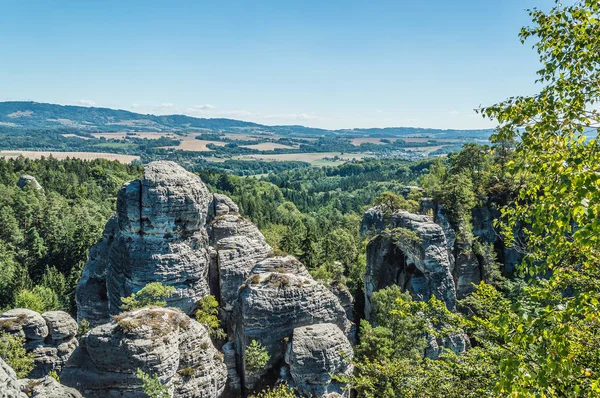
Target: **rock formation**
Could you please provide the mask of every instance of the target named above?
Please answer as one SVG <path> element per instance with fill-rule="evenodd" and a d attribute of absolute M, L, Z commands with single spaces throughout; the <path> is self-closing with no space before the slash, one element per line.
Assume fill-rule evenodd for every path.
<path fill-rule="evenodd" d="M 60 371 L 78 345 L 78 341 L 76 337 L 78 327 L 76 321 L 63 311 L 52 311 L 42 314 L 26 309 L 13 309 L 0 315 L 0 330 L 25 338 L 25 348 L 34 355 L 34 368 L 28 376 L 34 378 L 46 376 L 51 370 Z"/>
<path fill-rule="evenodd" d="M 27 398 L 27 395 L 21 391 L 20 385 L 18 380 L 16 374 L 13 369 L 0 358 L 0 398 Z"/>
<path fill-rule="evenodd" d="M 271 358 L 264 369 L 255 373 L 247 371 L 243 359 L 240 364 L 246 388 L 252 388 L 258 380 L 272 369 L 281 366 L 285 355 L 286 340 L 290 338 L 296 328 L 322 323 L 331 323 L 336 325 L 346 334 L 350 332 L 350 325 L 343 307 L 335 295 L 322 284 L 312 279 L 302 264 L 292 257 L 272 257 L 257 264 L 239 292 L 235 316 L 235 343 L 239 358 L 244 358 L 246 346 L 254 339 L 265 347 Z"/>
<path fill-rule="evenodd" d="M 96 327 L 85 336 L 61 375 L 61 380 L 78 389 L 88 398 L 111 396 L 139 398 L 141 385 L 135 374 L 137 368 L 159 376 L 160 380 L 172 386 L 173 397 L 219 397 L 225 390 L 226 380 L 232 396 L 240 396 L 242 389 L 249 391 L 268 373 L 277 375 L 285 363 L 286 341 L 292 338 L 295 329 L 323 323 L 333 324 L 339 332 L 327 337 L 327 344 L 310 348 L 317 352 L 338 344 L 339 334 L 348 335 L 352 327 L 347 317 L 353 312 L 351 299 L 341 285 L 329 288 L 311 278 L 304 266 L 293 257 L 271 257 L 272 250 L 256 226 L 239 214 L 237 205 L 225 195 L 210 193 L 199 178 L 171 162 L 160 161 L 146 165 L 142 178 L 125 184 L 118 194 L 116 215 L 107 223 L 101 241 L 92 248 L 77 289 L 78 321 L 85 319 Z M 197 302 L 208 294 L 214 295 L 220 303 L 220 316 L 230 339 L 220 353 L 214 348 L 204 328 L 184 315 L 193 313 Z M 120 315 L 121 298 L 136 292 L 152 281 L 175 287 L 177 293 L 166 301 L 168 306 L 180 309 L 144 309 Z M 244 349 L 253 340 L 257 340 L 267 348 L 271 357 L 266 369 L 258 374 L 249 374 L 244 367 Z M 303 360 L 293 361 L 295 375 L 311 374 L 318 365 L 306 363 L 312 368 L 303 370 Z M 319 366 L 331 373 L 338 370 L 339 360 L 327 361 Z M 324 391 L 329 391 L 328 381 L 319 379 Z M 161 328 L 151 328 L 158 323 Z"/>
<path fill-rule="evenodd" d="M 106 225 L 102 240 L 90 250 L 89 258 L 77 288 L 78 321 L 85 319 L 93 325 L 98 325 L 108 322 L 110 316 L 120 313 L 121 298 L 136 292 L 152 281 L 175 287 L 176 292 L 168 301 L 168 305 L 179 308 L 188 313 L 192 312 L 198 300 L 211 293 L 215 295 L 226 310 L 231 310 L 237 290 L 256 262 L 266 257 L 271 250 L 256 226 L 236 213 L 238 209 L 234 202 L 224 195 L 210 193 L 199 177 L 186 171 L 175 163 L 162 161 L 151 163 L 145 167 L 142 179 L 132 181 L 124 185 L 119 192 L 117 202 L 117 214 Z"/>
<path fill-rule="evenodd" d="M 83 398 L 81 394 L 76 390 L 62 385 L 53 378 L 49 376 L 39 379 L 25 379 L 19 380 L 19 382 L 21 389 L 28 397 L 47 398 Z"/>
<path fill-rule="evenodd" d="M 367 249 L 367 268 L 365 276 L 365 317 L 370 320 L 371 310 L 371 297 L 373 292 L 394 284 L 398 285 L 418 300 L 428 300 L 432 295 L 444 302 L 449 309 L 454 310 L 456 306 L 456 291 L 451 272 L 446 238 L 441 227 L 432 221 L 431 217 L 412 214 L 405 211 L 399 211 L 389 216 L 389 220 L 386 224 L 391 232 L 387 233 L 381 233 L 369 242 Z M 378 226 L 384 218 L 382 212 L 377 209 L 371 209 L 364 215 L 363 230 L 373 225 Z"/>
<path fill-rule="evenodd" d="M 227 370 L 221 353 L 216 350 L 211 341 L 206 328 L 190 318 L 179 310 L 163 308 L 145 308 L 116 316 L 114 321 L 94 328 L 82 338 L 81 346 L 76 350 L 61 375 L 61 381 L 66 385 L 76 388 L 87 398 L 98 398 L 110 396 L 129 397 L 144 397 L 141 382 L 135 374 L 138 368 L 152 375 L 157 375 L 162 383 L 171 386 L 174 398 L 198 398 L 219 397 L 224 390 L 227 377 Z"/>
<path fill-rule="evenodd" d="M 337 325 L 326 323 L 296 328 L 293 332 L 293 336 L 286 352 L 286 362 L 289 366 L 290 373 L 293 383 L 301 394 L 312 397 L 320 397 L 335 393 L 342 394 L 343 385 L 332 380 L 331 374 L 351 374 L 352 366 L 348 361 L 354 357 L 352 347 L 346 336 Z"/>
<path fill-rule="evenodd" d="M 18 182 L 17 181 L 17 186 L 22 189 L 24 189 L 28 184 L 37 190 L 43 190 L 42 186 L 38 183 L 37 179 L 33 176 L 25 174 L 21 175 Z"/>
<path fill-rule="evenodd" d="M 25 398 L 29 397 L 46 398 L 82 398 L 82 395 L 77 391 L 62 385 L 51 377 L 47 376 L 39 379 L 24 379 L 18 380 L 15 372 L 9 365 L 0 358 L 0 398 Z"/>

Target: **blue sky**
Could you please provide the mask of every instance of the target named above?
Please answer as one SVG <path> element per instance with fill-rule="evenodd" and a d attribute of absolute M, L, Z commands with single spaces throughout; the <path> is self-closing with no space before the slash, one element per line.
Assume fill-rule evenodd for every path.
<path fill-rule="evenodd" d="M 103 106 L 157 114 L 181 113 L 203 117 L 225 117 L 271 124 L 298 124 L 329 128 L 407 126 L 446 128 L 477 128 L 493 126 L 473 113 L 475 106 L 492 104 L 512 95 L 534 93 L 538 89 L 533 83 L 539 61 L 529 42 L 522 46 L 517 37 L 520 27 L 529 23 L 526 7 L 550 8 L 553 0 L 477 0 L 315 1 L 311 0 L 247 1 L 112 1 L 0 0 L 0 99 Z"/>

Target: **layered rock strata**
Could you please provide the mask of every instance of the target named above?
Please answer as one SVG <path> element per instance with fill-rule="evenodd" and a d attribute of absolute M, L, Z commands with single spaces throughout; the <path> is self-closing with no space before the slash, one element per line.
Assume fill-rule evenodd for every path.
<path fill-rule="evenodd" d="M 60 372 L 71 355 L 78 345 L 76 336 L 78 328 L 77 323 L 66 313 L 62 311 L 52 311 L 42 314 L 26 309 L 13 309 L 0 315 L 0 330 L 25 338 L 25 347 L 28 352 L 32 352 L 34 356 L 34 369 L 30 372 L 29 377 L 37 378 L 45 376 L 52 370 Z"/>
<path fill-rule="evenodd" d="M 190 318 L 179 310 L 163 308 L 145 308 L 116 316 L 114 321 L 94 328 L 82 338 L 82 344 L 73 355 L 61 375 L 61 381 L 66 385 L 76 388 L 87 398 L 98 398 L 110 396 L 116 396 L 124 398 L 144 397 L 141 380 L 135 375 L 139 368 L 150 375 L 156 375 L 163 384 L 170 386 L 173 398 L 198 398 L 219 397 L 224 390 L 227 377 L 227 369 L 223 361 L 223 356 L 214 346 L 205 327 Z"/>

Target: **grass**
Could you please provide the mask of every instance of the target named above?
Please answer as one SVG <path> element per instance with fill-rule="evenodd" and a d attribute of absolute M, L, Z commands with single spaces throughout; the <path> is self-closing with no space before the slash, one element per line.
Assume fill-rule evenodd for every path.
<path fill-rule="evenodd" d="M 73 158 L 85 160 L 88 160 L 101 158 L 109 160 L 116 160 L 125 163 L 130 163 L 135 160 L 140 160 L 139 156 L 97 152 L 62 152 L 40 151 L 30 151 L 10 150 L 8 151 L 0 151 L 0 157 L 11 158 L 17 158 L 21 156 L 31 159 L 36 159 L 53 157 L 54 159 L 61 160 L 68 158 Z"/>

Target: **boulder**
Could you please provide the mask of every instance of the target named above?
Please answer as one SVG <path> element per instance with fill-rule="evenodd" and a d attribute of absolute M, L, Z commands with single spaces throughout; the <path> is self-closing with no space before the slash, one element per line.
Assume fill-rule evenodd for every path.
<path fill-rule="evenodd" d="M 42 314 L 42 317 L 45 321 L 48 328 L 51 339 L 57 341 L 76 336 L 78 330 L 78 326 L 75 320 L 70 315 L 63 311 L 50 311 Z"/>
<path fill-rule="evenodd" d="M 27 398 L 27 395 L 22 391 L 15 372 L 9 365 L 0 358 L 0 398 Z"/>
<path fill-rule="evenodd" d="M 13 309 L 0 315 L 0 330 L 25 338 L 25 349 L 34 354 L 34 367 L 28 376 L 34 378 L 43 377 L 53 370 L 59 373 L 64 365 L 78 345 L 78 341 L 76 337 L 78 327 L 76 321 L 65 312 L 61 311 L 50 311 L 41 315 L 36 312 L 25 309 Z"/>
<path fill-rule="evenodd" d="M 349 361 L 353 358 L 353 349 L 348 339 L 336 324 L 325 323 L 296 328 L 293 332 L 293 336 L 287 350 L 286 359 L 290 369 L 290 374 L 295 385 L 303 396 L 314 397 L 322 397 L 334 393 L 342 394 L 345 385 L 332 380 L 331 375 L 351 375 L 353 368 Z"/>
<path fill-rule="evenodd" d="M 28 397 L 47 398 L 83 398 L 81 394 L 76 390 L 62 385 L 53 378 L 49 376 L 47 376 L 40 379 L 23 379 L 19 381 L 22 391 L 26 393 Z"/>
<path fill-rule="evenodd" d="M 43 341 L 48 335 L 48 328 L 46 322 L 42 316 L 38 313 L 28 309 L 18 308 L 7 311 L 0 315 L 0 329 L 12 334 L 22 337 L 29 341 Z"/>
<path fill-rule="evenodd" d="M 135 375 L 138 368 L 149 374 L 157 375 L 161 383 L 171 386 L 173 398 L 198 398 L 219 397 L 224 390 L 227 377 L 227 369 L 223 361 L 223 356 L 213 346 L 206 328 L 176 309 L 164 308 L 143 308 L 114 317 L 114 321 L 94 328 L 82 338 L 82 344 L 71 358 L 60 377 L 64 384 L 77 389 L 87 398 L 97 398 L 109 396 L 116 396 L 124 398 L 144 397 L 141 380 Z"/>

